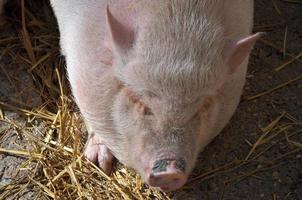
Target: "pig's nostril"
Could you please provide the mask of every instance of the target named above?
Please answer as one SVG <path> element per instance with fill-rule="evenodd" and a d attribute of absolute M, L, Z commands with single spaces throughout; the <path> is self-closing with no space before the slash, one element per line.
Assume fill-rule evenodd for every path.
<path fill-rule="evenodd" d="M 161 172 L 166 171 L 168 163 L 168 160 L 164 159 L 160 160 L 156 160 L 153 165 L 152 170 L 153 173 L 157 173 Z"/>
<path fill-rule="evenodd" d="M 186 163 L 184 159 L 171 160 L 169 159 L 163 159 L 159 160 L 156 160 L 153 165 L 152 170 L 153 173 L 157 173 L 167 171 L 167 167 L 171 168 L 171 167 L 181 171 L 184 172 L 185 172 L 186 168 Z"/>
<path fill-rule="evenodd" d="M 178 161 L 177 159 L 175 164 L 176 166 L 175 167 L 180 170 L 184 172 L 186 169 L 186 161 L 183 159 L 178 159 Z"/>

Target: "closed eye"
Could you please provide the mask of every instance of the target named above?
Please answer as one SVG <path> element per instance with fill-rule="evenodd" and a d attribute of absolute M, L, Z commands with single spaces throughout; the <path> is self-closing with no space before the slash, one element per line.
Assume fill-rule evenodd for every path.
<path fill-rule="evenodd" d="M 205 99 L 204 98 L 203 102 L 197 111 L 193 116 L 191 119 L 194 119 L 201 115 L 203 116 L 207 116 L 210 111 L 212 107 L 215 102 L 214 100 L 215 100 L 214 98 L 210 97 L 209 97 Z"/>
<path fill-rule="evenodd" d="M 128 99 L 130 102 L 134 104 L 134 109 L 143 114 L 143 115 L 147 115 L 148 116 L 153 115 L 153 114 L 150 108 L 135 95 L 132 91 L 125 87 L 124 90 L 125 91 L 125 95 Z"/>
<path fill-rule="evenodd" d="M 150 108 L 149 107 L 145 107 L 143 114 L 146 115 L 150 115 L 148 116 L 152 115 L 153 115 L 153 114 Z"/>

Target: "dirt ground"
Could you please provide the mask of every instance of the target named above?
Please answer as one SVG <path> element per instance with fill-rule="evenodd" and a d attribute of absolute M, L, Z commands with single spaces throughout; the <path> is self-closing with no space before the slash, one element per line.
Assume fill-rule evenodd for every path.
<path fill-rule="evenodd" d="M 192 199 L 257 200 L 277 199 L 302 200 L 302 94 L 302 56 L 293 61 L 280 70 L 275 70 L 302 52 L 302 1 L 293 2 L 278 0 L 255 0 L 255 22 L 254 31 L 266 32 L 265 36 L 257 43 L 251 55 L 247 78 L 242 100 L 236 112 L 231 121 L 224 130 L 200 155 L 194 171 L 187 185 L 180 191 L 170 194 L 176 199 Z M 2 57 L 2 52 L 6 51 L 5 41 L 9 39 L 13 40 L 18 34 L 15 26 L 5 26 L 0 29 L 0 114 L 4 113 L 7 118 L 16 120 L 21 124 L 27 124 L 27 119 L 17 113 L 10 110 L 3 103 L 13 105 L 20 104 L 21 100 L 26 103 L 25 107 L 34 107 L 46 101 L 37 94 L 31 77 L 18 63 L 18 57 Z M 2 186 L 12 181 L 15 170 L 22 163 L 22 158 L 4 154 L 0 152 L 0 194 Z M 10 125 L 0 120 L 0 147 L 9 149 L 20 148 L 17 141 L 23 141 L 18 137 L 17 130 L 7 129 Z M 56 24 L 49 7 L 42 6 L 41 13 L 45 13 L 43 20 L 48 20 L 48 28 L 53 31 L 55 43 L 47 43 L 48 47 L 58 51 L 58 45 Z M 267 133 L 264 128 L 277 119 L 276 123 L 279 128 Z M 253 149 L 254 144 L 266 133 L 266 140 Z M 18 199 L 33 199 L 35 195 L 33 191 Z M 13 72 L 15 79 L 21 80 L 18 85 L 9 80 Z M 257 97 L 253 96 L 266 91 L 266 93 Z M 247 156 L 252 159 L 242 162 Z"/>

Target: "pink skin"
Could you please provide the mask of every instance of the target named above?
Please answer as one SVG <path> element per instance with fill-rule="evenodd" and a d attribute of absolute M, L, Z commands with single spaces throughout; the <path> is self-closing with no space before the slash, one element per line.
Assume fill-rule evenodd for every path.
<path fill-rule="evenodd" d="M 256 41 L 260 36 L 259 32 L 250 36 L 252 21 L 252 1 L 232 0 L 232 3 L 225 4 L 221 1 L 203 0 L 198 3 L 199 9 L 193 9 L 197 6 L 185 8 L 192 1 L 155 1 L 127 0 L 78 1 L 66 0 L 51 0 L 59 25 L 61 37 L 61 48 L 66 57 L 68 73 L 74 96 L 85 119 L 91 127 L 85 150 L 85 157 L 94 162 L 108 174 L 112 173 L 113 154 L 122 162 L 140 172 L 148 184 L 165 192 L 177 189 L 184 185 L 191 170 L 198 153 L 205 145 L 219 133 L 228 121 L 238 104 L 244 82 L 248 54 Z M 213 85 L 206 86 L 188 76 L 180 69 L 188 64 L 194 72 L 200 74 L 199 69 L 206 68 L 219 74 Z M 202 104 L 206 105 L 200 114 L 201 124 L 192 123 L 196 111 Z M 126 84 L 133 95 L 126 95 L 123 99 L 116 96 Z M 194 15 L 198 15 L 196 19 L 206 18 L 212 27 L 207 27 L 208 23 L 202 23 L 196 26 L 197 21 L 186 17 Z M 160 158 L 166 162 L 164 170 L 154 170 L 154 165 Z M 178 20 L 187 19 L 180 28 L 181 23 L 171 23 L 156 19 L 173 19 L 174 14 Z M 186 170 L 180 169 L 178 165 L 179 157 L 186 157 Z M 136 92 L 142 88 L 155 91 L 156 95 L 142 92 L 136 99 Z M 196 98 L 192 94 L 205 97 L 193 105 L 186 100 Z M 214 99 L 208 106 L 205 100 L 214 96 L 220 96 L 224 103 Z M 175 77 L 178 83 L 186 83 L 193 91 L 188 95 L 183 84 L 175 84 Z M 185 130 L 173 135 L 171 126 Z M 159 69 L 161 61 L 164 67 L 160 74 L 151 69 Z M 6 0 L 0 0 L 0 25 L 1 23 L 1 8 Z M 197 62 L 197 55 L 208 55 Z M 211 60 L 211 55 L 220 62 L 206 62 Z M 162 30 L 174 30 L 178 34 L 172 34 Z M 169 80 L 169 83 L 160 85 L 160 82 Z M 164 91 L 162 95 L 158 95 L 159 89 Z M 205 88 L 202 90 L 195 90 L 191 88 Z M 224 20 L 216 22 L 216 17 Z M 153 96 L 161 96 L 158 101 Z M 170 2 L 169 6 L 165 7 L 166 2 Z M 180 58 L 185 52 L 187 56 Z M 215 54 L 221 50 L 221 55 Z M 182 109 L 182 105 L 189 106 Z M 185 123 L 192 125 L 185 127 Z M 133 102 L 126 105 L 129 100 Z M 178 91 L 171 93 L 167 91 Z M 208 32 L 203 30 L 212 30 Z"/>
<path fill-rule="evenodd" d="M 182 170 L 178 169 L 177 170 L 176 161 L 174 160 L 170 160 L 168 165 L 167 166 L 165 171 L 159 172 L 153 172 L 149 170 L 150 171 L 145 173 L 148 174 L 146 181 L 150 186 L 155 187 L 164 192 L 168 192 L 174 190 L 175 190 L 181 187 L 186 183 L 187 179 L 187 175 Z"/>
<path fill-rule="evenodd" d="M 145 158 L 147 163 L 149 162 L 147 169 L 143 173 L 146 181 L 150 186 L 155 187 L 162 191 L 166 192 L 178 189 L 184 185 L 187 179 L 188 175 L 175 167 L 175 162 L 171 162 L 168 167 L 166 171 L 154 174 L 153 174 L 151 170 L 153 161 L 150 156 L 150 158 Z M 112 171 L 113 156 L 110 151 L 101 141 L 100 137 L 93 134 L 91 134 L 87 142 L 85 153 L 86 157 L 90 160 L 96 163 L 103 169 L 105 173 L 110 174 Z M 248 52 L 253 45 L 256 39 L 260 37 L 259 32 L 234 44 L 231 44 L 234 49 L 232 54 L 228 54 L 224 55 L 229 61 L 231 67 L 229 73 L 233 73 L 236 69 L 236 67 L 242 60 L 246 55 L 242 55 L 242 52 Z"/>
<path fill-rule="evenodd" d="M 153 172 L 152 169 L 154 162 L 151 158 L 145 160 L 148 161 L 152 161 L 148 163 L 144 174 L 146 174 L 145 181 L 152 187 L 154 187 L 164 192 L 168 192 L 179 188 L 183 186 L 186 182 L 188 177 L 186 173 L 179 169 L 177 169 L 176 160 L 170 156 L 169 163 L 166 167 L 166 171 L 157 172 Z M 108 148 L 103 144 L 102 145 L 101 139 L 92 133 L 90 134 L 86 144 L 85 152 L 84 153 L 87 158 L 91 161 L 98 165 L 106 174 L 111 174 L 113 166 L 113 161 L 114 157 Z"/>
<path fill-rule="evenodd" d="M 112 154 L 124 164 L 137 170 L 150 185 L 164 191 L 176 190 L 185 183 L 198 154 L 222 129 L 229 120 L 238 104 L 245 78 L 248 55 L 259 34 L 250 35 L 252 20 L 252 1 L 233 0 L 229 5 L 219 1 L 204 0 L 200 1 L 157 1 L 127 0 L 93 1 L 51 0 L 59 24 L 62 50 L 66 57 L 68 74 L 73 94 L 84 118 L 91 128 L 85 151 L 87 158 L 96 163 L 108 174 L 112 171 Z M 166 161 L 165 170 L 154 171 L 154 164 L 160 159 Z M 181 158 L 186 158 L 186 170 L 180 170 L 176 163 Z M 125 94 L 121 91 L 125 88 L 130 91 Z M 193 7 L 189 2 L 196 2 Z"/>
<path fill-rule="evenodd" d="M 87 158 L 91 161 L 97 164 L 106 174 L 110 174 L 112 172 L 113 160 L 113 156 L 110 151 L 101 141 L 95 134 L 90 134 L 86 144 L 85 152 L 84 153 Z"/>

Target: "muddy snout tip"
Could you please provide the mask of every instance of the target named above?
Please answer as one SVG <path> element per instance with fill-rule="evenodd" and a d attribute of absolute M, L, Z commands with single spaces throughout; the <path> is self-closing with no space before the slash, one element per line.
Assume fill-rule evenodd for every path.
<path fill-rule="evenodd" d="M 175 190 L 181 187 L 185 184 L 187 180 L 187 176 L 185 172 L 186 164 L 185 160 L 181 159 L 176 160 L 166 159 L 162 159 L 160 160 L 156 160 L 153 164 L 152 170 L 148 177 L 147 178 L 147 182 L 150 186 L 155 187 L 164 192 L 167 192 Z"/>

